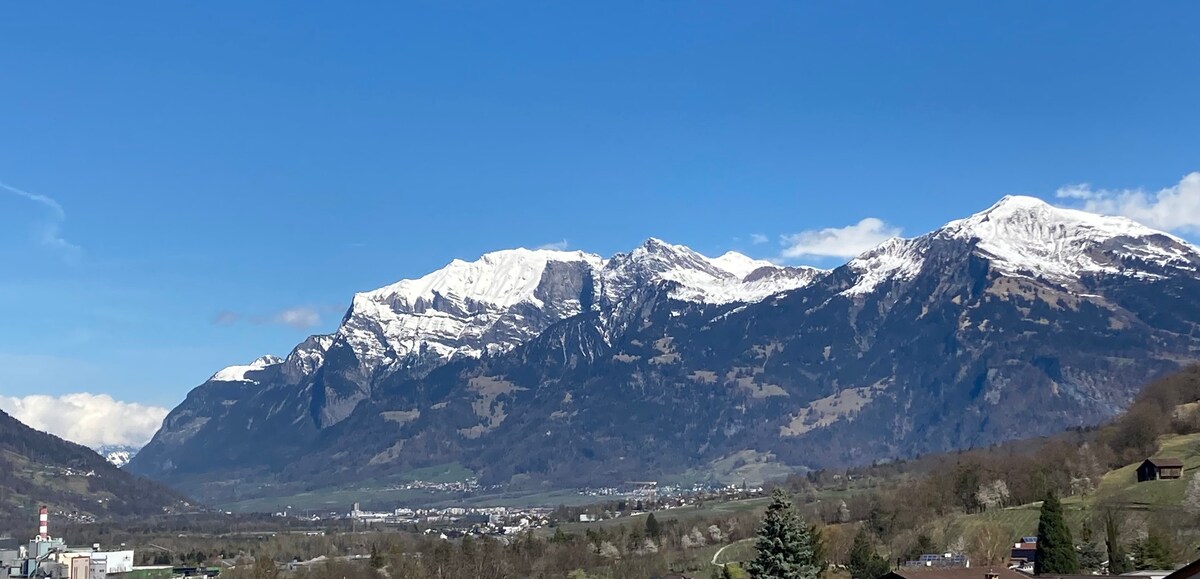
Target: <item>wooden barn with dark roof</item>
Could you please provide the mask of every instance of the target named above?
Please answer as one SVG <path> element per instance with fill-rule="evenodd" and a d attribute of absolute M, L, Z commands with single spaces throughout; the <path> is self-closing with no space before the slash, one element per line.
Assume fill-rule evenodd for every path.
<path fill-rule="evenodd" d="M 1137 469 L 1137 478 L 1138 482 L 1142 482 L 1167 479 L 1181 479 L 1184 466 L 1182 460 L 1175 458 L 1154 457 L 1146 459 Z"/>

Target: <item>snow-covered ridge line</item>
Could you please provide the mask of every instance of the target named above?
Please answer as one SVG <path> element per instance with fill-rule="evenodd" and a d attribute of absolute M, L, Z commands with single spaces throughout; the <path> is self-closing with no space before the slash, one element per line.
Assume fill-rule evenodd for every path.
<path fill-rule="evenodd" d="M 808 285 L 828 272 L 813 268 L 780 266 L 731 251 L 713 259 L 683 246 L 651 238 L 631 251 L 606 258 L 588 252 L 517 248 L 490 252 L 473 261 L 455 259 L 442 268 L 415 279 L 408 279 L 355 295 L 341 325 L 333 334 L 310 337 L 294 349 L 285 360 L 268 356 L 248 365 L 231 366 L 214 374 L 211 380 L 257 383 L 255 372 L 283 362 L 283 366 L 267 388 L 303 384 L 319 375 L 328 355 L 351 356 L 355 361 L 352 368 L 338 366 L 340 387 L 326 390 L 320 419 L 325 425 L 340 421 L 368 394 L 377 377 L 395 371 L 425 371 L 454 359 L 507 351 L 535 337 L 556 322 L 591 310 L 609 316 L 628 306 L 628 300 L 635 292 L 650 286 L 664 285 L 675 300 L 714 304 L 757 302 L 771 295 Z"/>
<path fill-rule="evenodd" d="M 858 281 L 843 293 L 847 295 L 867 294 L 884 281 L 910 279 L 920 271 L 931 242 L 936 239 L 952 239 L 974 244 L 974 251 L 1007 275 L 1050 279 L 1063 283 L 1078 281 L 1083 274 L 1154 276 L 1123 264 L 1123 259 L 1132 259 L 1158 267 L 1178 268 L 1195 271 L 1200 249 L 1179 237 L 1146 226 L 1125 217 L 1107 216 L 1054 206 L 1038 198 L 1023 196 L 1006 196 L 988 209 L 966 218 L 951 221 L 935 231 L 913 238 L 894 238 L 850 261 L 847 266 L 860 275 Z"/>
<path fill-rule="evenodd" d="M 255 360 L 248 365 L 235 365 L 227 367 L 215 373 L 209 380 L 214 381 L 226 381 L 230 382 L 241 381 L 256 382 L 246 377 L 248 372 L 264 369 L 268 367 L 282 363 L 284 359 L 271 355 L 266 355 Z"/>

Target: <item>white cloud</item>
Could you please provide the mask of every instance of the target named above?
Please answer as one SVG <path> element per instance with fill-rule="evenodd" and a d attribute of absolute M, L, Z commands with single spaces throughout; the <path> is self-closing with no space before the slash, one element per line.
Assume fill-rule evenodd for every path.
<path fill-rule="evenodd" d="M 59 396 L 35 395 L 20 397 L 0 396 L 0 408 L 28 426 L 92 448 L 104 445 L 125 445 L 139 447 L 147 443 L 158 429 L 169 411 L 165 408 L 119 401 L 106 394 L 75 393 Z"/>
<path fill-rule="evenodd" d="M 0 182 L 0 188 L 18 196 L 42 205 L 49 213 L 48 218 L 37 226 L 37 235 L 39 243 L 63 254 L 65 258 L 70 259 L 77 257 L 80 250 L 79 246 L 66 241 L 61 234 L 62 225 L 66 218 L 65 210 L 56 200 L 50 197 L 25 191 Z"/>
<path fill-rule="evenodd" d="M 851 258 L 875 247 L 886 240 L 901 235 L 901 229 L 890 225 L 877 218 L 866 218 L 855 224 L 839 228 L 828 228 L 817 230 L 812 230 L 781 236 L 781 241 L 784 247 L 781 254 L 782 258 L 791 259 L 806 257 L 828 257 Z"/>
<path fill-rule="evenodd" d="M 560 251 L 565 250 L 569 247 L 569 243 L 566 239 L 562 239 L 562 240 L 554 242 L 541 245 L 535 249 L 542 250 L 556 250 Z"/>
<path fill-rule="evenodd" d="M 750 239 L 751 243 L 756 245 L 761 244 L 767 243 L 769 240 L 768 236 L 760 233 L 754 233 L 750 235 Z"/>
<path fill-rule="evenodd" d="M 298 329 L 307 329 L 319 325 L 321 321 L 320 314 L 314 307 L 302 306 L 300 307 L 290 308 L 277 313 L 270 319 L 271 323 L 286 325 Z"/>
<path fill-rule="evenodd" d="M 1152 193 L 1139 189 L 1114 190 L 1094 189 L 1087 184 L 1068 185 L 1059 189 L 1056 196 L 1061 199 L 1069 199 L 1080 203 L 1082 209 L 1096 213 L 1125 216 L 1154 228 L 1177 232 L 1200 233 L 1200 172 L 1192 172 L 1183 177 L 1177 184 Z"/>
<path fill-rule="evenodd" d="M 322 321 L 320 308 L 311 306 L 299 306 L 285 309 L 270 315 L 251 315 L 229 310 L 223 310 L 216 313 L 212 318 L 212 324 L 222 326 L 231 326 L 243 322 L 255 325 L 283 325 L 302 330 L 306 330 L 319 325 Z"/>

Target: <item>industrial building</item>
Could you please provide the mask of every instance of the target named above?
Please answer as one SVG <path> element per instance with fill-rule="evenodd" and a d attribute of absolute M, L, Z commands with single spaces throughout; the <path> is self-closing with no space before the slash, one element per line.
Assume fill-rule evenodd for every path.
<path fill-rule="evenodd" d="M 24 545 L 12 539 L 0 539 L 0 579 L 170 579 L 174 573 L 172 567 L 134 567 L 134 550 L 101 550 L 98 544 L 83 548 L 66 546 L 62 539 L 49 536 L 48 509 L 43 506 L 39 512 L 39 533 Z"/>

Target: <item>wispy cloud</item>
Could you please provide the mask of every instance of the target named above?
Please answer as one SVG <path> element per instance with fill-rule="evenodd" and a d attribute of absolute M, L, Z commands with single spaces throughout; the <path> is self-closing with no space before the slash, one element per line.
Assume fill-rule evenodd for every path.
<path fill-rule="evenodd" d="M 228 310 L 223 310 L 213 316 L 213 325 L 229 326 L 238 322 L 241 317 L 239 313 Z"/>
<path fill-rule="evenodd" d="M 35 395 L 20 397 L 0 396 L 0 408 L 28 426 L 86 446 L 118 445 L 141 446 L 148 442 L 161 425 L 168 412 L 166 408 L 119 401 L 106 394 L 93 394 L 84 392 L 59 396 Z"/>
<path fill-rule="evenodd" d="M 562 240 L 550 243 L 547 243 L 539 246 L 535 249 L 544 250 L 558 250 L 560 251 L 568 249 L 569 245 L 568 241 L 566 239 L 562 239 Z"/>
<path fill-rule="evenodd" d="M 65 259 L 72 260 L 78 257 L 80 250 L 79 246 L 67 241 L 63 236 L 61 231 L 67 215 L 60 203 L 48 196 L 29 192 L 0 182 L 0 188 L 11 193 L 43 206 L 48 214 L 45 220 L 37 224 L 35 231 L 39 243 L 60 253 Z"/>
<path fill-rule="evenodd" d="M 756 245 L 768 243 L 769 237 L 767 235 L 759 233 L 752 233 L 750 236 L 751 243 Z"/>
<path fill-rule="evenodd" d="M 1093 188 L 1086 183 L 1066 186 L 1059 189 L 1056 196 L 1087 211 L 1104 214 L 1125 216 L 1152 227 L 1169 231 L 1192 233 L 1200 233 L 1200 172 L 1193 172 L 1186 175 L 1175 185 L 1153 192 L 1137 189 L 1110 190 Z"/>
<path fill-rule="evenodd" d="M 876 218 L 868 217 L 855 224 L 839 228 L 829 228 L 805 231 L 781 236 L 782 251 L 780 256 L 785 259 L 795 259 L 805 257 L 828 257 L 851 258 L 877 246 L 885 240 L 901 235 L 901 229 Z"/>
<path fill-rule="evenodd" d="M 286 325 L 298 329 L 305 330 L 319 325 L 321 321 L 321 317 L 319 311 L 315 308 L 306 306 L 292 308 L 286 309 L 277 313 L 271 317 L 271 322 L 277 324 Z"/>
<path fill-rule="evenodd" d="M 322 321 L 321 308 L 310 306 L 299 306 L 289 308 L 267 315 L 249 315 L 230 310 L 223 310 L 216 313 L 212 318 L 213 325 L 231 326 L 241 322 L 246 322 L 256 325 L 282 325 L 301 330 L 306 330 L 319 325 Z"/>

